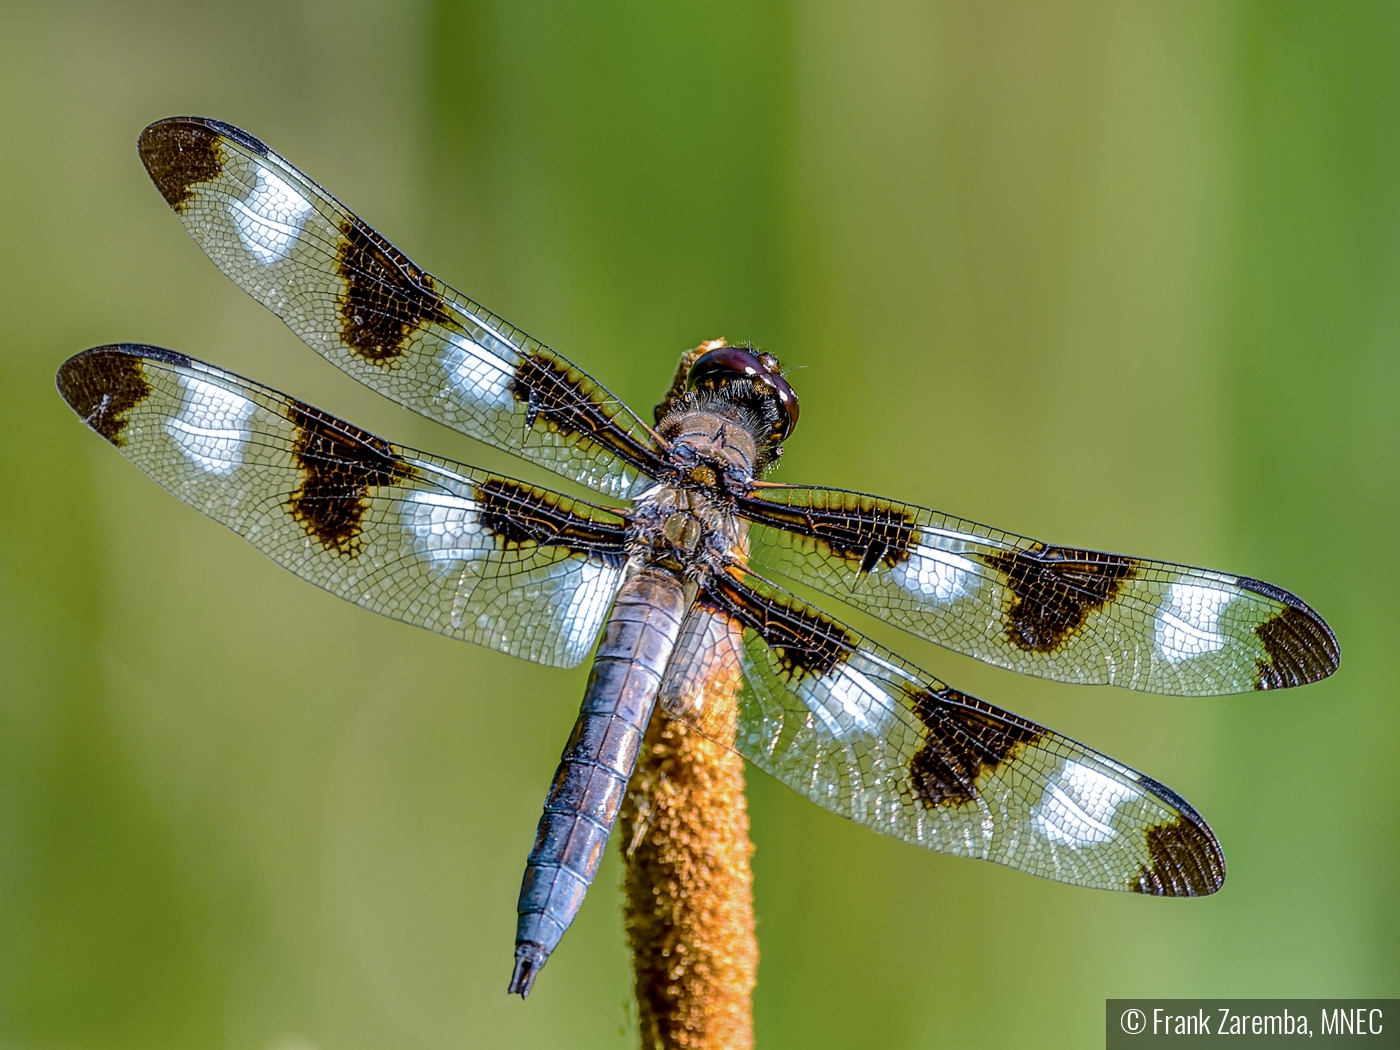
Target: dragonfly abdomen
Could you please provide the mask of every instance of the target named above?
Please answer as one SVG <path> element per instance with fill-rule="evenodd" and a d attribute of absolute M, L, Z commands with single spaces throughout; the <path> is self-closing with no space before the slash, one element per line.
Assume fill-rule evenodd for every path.
<path fill-rule="evenodd" d="M 657 697 L 660 682 L 679 633 L 686 602 L 682 582 L 666 570 L 647 567 L 624 583 L 618 594 L 603 633 L 581 709 L 550 790 L 527 865 L 519 900 L 515 966 L 508 991 L 526 997 L 538 972 L 571 923 L 594 876 L 617 814 Z"/>

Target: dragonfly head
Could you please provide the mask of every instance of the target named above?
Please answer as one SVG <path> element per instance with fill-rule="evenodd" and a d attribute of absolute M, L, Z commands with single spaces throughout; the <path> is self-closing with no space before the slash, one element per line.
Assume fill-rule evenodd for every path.
<path fill-rule="evenodd" d="M 710 350 L 700 356 L 691 367 L 686 384 L 689 390 L 719 394 L 747 409 L 756 418 L 762 419 L 768 428 L 766 433 L 756 434 L 755 439 L 776 447 L 791 434 L 798 420 L 799 404 L 796 393 L 784 378 L 777 358 L 767 352 L 738 347 L 721 346 Z"/>

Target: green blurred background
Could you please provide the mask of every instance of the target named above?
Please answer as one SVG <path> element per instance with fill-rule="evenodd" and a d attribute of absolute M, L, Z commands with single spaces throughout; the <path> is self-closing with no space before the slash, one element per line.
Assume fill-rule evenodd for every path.
<path fill-rule="evenodd" d="M 768 346 L 797 372 L 804 417 L 779 477 L 873 490 L 1058 541 L 1228 568 L 1296 589 L 1331 620 L 1346 656 L 1334 680 L 1289 694 L 1180 701 L 1026 680 L 874 628 L 882 639 L 956 684 L 1076 736 L 1180 789 L 1213 823 L 1231 862 L 1227 887 L 1206 901 L 1170 901 L 1088 892 L 882 840 L 751 774 L 761 965 L 755 1010 L 760 1047 L 1099 1046 L 1108 996 L 1400 996 L 1400 731 L 1395 670 L 1400 354 L 1400 7 L 1393 4 L 1143 3 L 403 3 L 255 0 L 236 5 L 4 1 L 0 11 L 0 1046 L 298 1049 L 635 1046 L 614 854 L 528 1003 L 505 996 L 521 865 L 587 673 L 543 670 L 376 618 L 302 584 L 150 483 L 70 415 L 51 386 L 56 365 L 85 346 L 125 339 L 168 345 L 285 389 L 397 440 L 538 479 L 530 470 L 390 405 L 328 367 L 208 264 L 145 178 L 133 141 L 149 120 L 192 111 L 244 125 L 327 186 L 428 268 L 567 354 L 644 411 L 655 402 L 681 349 L 717 334 Z"/>

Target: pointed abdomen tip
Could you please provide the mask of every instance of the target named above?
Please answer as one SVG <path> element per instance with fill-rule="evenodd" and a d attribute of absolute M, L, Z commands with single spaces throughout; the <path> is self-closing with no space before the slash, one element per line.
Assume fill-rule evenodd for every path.
<path fill-rule="evenodd" d="M 549 955 L 542 946 L 532 942 L 517 943 L 514 969 L 508 989 L 508 994 L 519 994 L 523 1000 L 527 997 L 538 973 Z"/>

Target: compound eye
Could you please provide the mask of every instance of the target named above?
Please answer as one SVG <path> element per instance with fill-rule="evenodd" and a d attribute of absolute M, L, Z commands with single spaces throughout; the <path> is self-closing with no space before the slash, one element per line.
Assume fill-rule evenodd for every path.
<path fill-rule="evenodd" d="M 767 378 L 776 395 L 779 409 L 779 419 L 773 438 L 774 442 L 780 442 L 790 436 L 797 423 L 799 414 L 799 402 L 796 393 L 781 375 L 775 372 Z"/>
<path fill-rule="evenodd" d="M 692 366 L 686 384 L 693 389 L 713 389 L 731 380 L 741 378 L 756 379 L 767 373 L 758 357 L 745 349 L 734 347 L 721 347 L 709 351 L 699 357 Z"/>
<path fill-rule="evenodd" d="M 748 350 L 736 347 L 720 347 L 702 354 L 692 366 L 686 385 L 691 389 L 715 390 L 736 379 L 749 379 L 759 386 L 768 390 L 778 409 L 779 417 L 770 436 L 771 441 L 780 442 L 790 435 L 797 422 L 799 407 L 797 395 L 782 376 L 777 358 L 766 352 L 756 355 Z"/>

